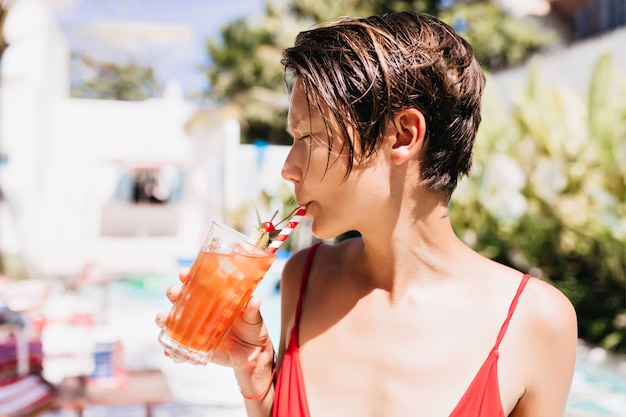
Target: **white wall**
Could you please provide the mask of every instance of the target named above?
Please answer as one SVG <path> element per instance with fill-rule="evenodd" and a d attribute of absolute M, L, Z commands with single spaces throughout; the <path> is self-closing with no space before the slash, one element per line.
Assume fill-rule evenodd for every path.
<path fill-rule="evenodd" d="M 43 0 L 19 0 L 10 12 L 6 35 L 12 44 L 6 52 L 3 64 L 3 82 L 0 88 L 0 148 L 8 157 L 8 163 L 0 168 L 0 180 L 11 209 L 9 217 L 4 207 L 0 212 L 0 236 L 2 247 L 20 251 L 33 275 L 79 275 L 86 265 L 95 264 L 108 273 L 156 271 L 176 267 L 176 258 L 193 256 L 205 227 L 210 218 L 220 219 L 257 196 L 261 187 L 271 192 L 281 184 L 280 171 L 286 148 L 268 148 L 265 165 L 256 166 L 256 147 L 239 145 L 239 125 L 233 118 L 213 114 L 210 122 L 192 137 L 186 132 L 186 124 L 197 109 L 182 99 L 182 94 L 174 81 L 168 84 L 164 97 L 140 102 L 126 102 L 69 98 L 69 51 L 65 41 Z M 179 233 L 168 238 L 112 238 L 100 236 L 101 211 L 115 190 L 115 161 L 133 164 L 176 164 L 186 170 L 185 199 L 175 208 L 181 215 Z M 17 233 L 5 233 L 10 229 Z"/>
<path fill-rule="evenodd" d="M 6 22 L 5 35 L 10 45 L 3 56 L 0 102 L 0 150 L 9 157 L 8 163 L 0 168 L 0 178 L 7 198 L 11 204 L 12 211 L 10 219 L 18 232 L 14 237 L 23 244 L 26 236 L 36 235 L 40 226 L 39 220 L 43 214 L 42 199 L 45 173 L 46 155 L 51 151 L 46 138 L 50 129 L 53 103 L 67 94 L 67 80 L 68 50 L 61 33 L 52 18 L 43 0 L 20 0 L 13 4 Z M 3 222 L 9 221 L 4 217 Z"/>
<path fill-rule="evenodd" d="M 613 59 L 613 64 L 618 71 L 626 76 L 626 26 L 600 36 L 581 41 L 568 48 L 547 54 L 537 55 L 533 62 L 537 64 L 540 70 L 540 76 L 551 83 L 570 90 L 581 97 L 586 98 L 588 93 L 589 83 L 593 69 L 601 55 L 605 53 L 610 53 Z M 517 89 L 528 84 L 528 68 L 531 63 L 521 67 L 499 72 L 494 77 L 492 83 L 486 87 L 494 90 L 500 95 L 504 103 L 510 103 L 511 98 Z"/>

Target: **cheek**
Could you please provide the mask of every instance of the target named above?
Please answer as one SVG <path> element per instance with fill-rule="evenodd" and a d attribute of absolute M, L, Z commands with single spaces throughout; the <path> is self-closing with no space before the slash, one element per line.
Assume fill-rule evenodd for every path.
<path fill-rule="evenodd" d="M 364 163 L 355 164 L 348 178 L 345 183 L 345 192 L 351 195 L 354 202 L 365 207 L 373 207 L 379 202 L 387 202 L 391 195 L 394 181 L 393 176 L 387 165 L 377 163 L 374 155 L 373 159 Z"/>
<path fill-rule="evenodd" d="M 305 160 L 303 160 L 303 170 L 306 181 L 317 184 L 322 181 L 325 181 L 325 178 L 330 167 L 330 162 L 328 159 L 328 153 L 324 150 L 316 147 L 311 149 L 310 149 Z"/>
<path fill-rule="evenodd" d="M 324 159 L 319 158 L 315 160 L 312 159 L 305 173 L 305 179 L 310 187 L 324 187 L 325 190 L 330 191 L 339 191 L 345 188 L 346 165 L 337 161 L 332 158 L 329 161 L 325 156 Z"/>

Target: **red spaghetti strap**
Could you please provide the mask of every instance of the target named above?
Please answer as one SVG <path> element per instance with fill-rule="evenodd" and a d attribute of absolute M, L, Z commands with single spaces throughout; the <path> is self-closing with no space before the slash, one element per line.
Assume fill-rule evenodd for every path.
<path fill-rule="evenodd" d="M 314 245 L 309 249 L 305 264 L 303 269 L 299 293 L 294 316 L 294 322 L 280 368 L 276 380 L 274 401 L 272 411 L 272 417 L 294 417 L 298 416 L 303 417 L 310 417 L 303 375 L 299 357 L 299 323 L 301 312 L 302 301 L 314 255 L 320 243 Z"/>
<path fill-rule="evenodd" d="M 525 274 L 522 279 L 515 295 L 510 306 L 507 317 L 501 328 L 499 333 L 495 344 L 494 349 L 497 349 L 507 330 L 511 318 L 515 310 L 518 303 L 519 298 L 525 287 L 528 281 L 532 277 L 528 274 Z"/>
<path fill-rule="evenodd" d="M 294 321 L 294 330 L 299 328 L 298 324 L 300 320 L 301 310 L 301 306 L 304 292 L 308 280 L 311 264 L 314 256 L 317 249 L 321 244 L 321 242 L 310 247 L 307 256 L 303 270 L 299 292 L 298 300 L 297 302 Z M 299 346 L 298 332 L 294 331 L 292 337 L 297 346 Z"/>

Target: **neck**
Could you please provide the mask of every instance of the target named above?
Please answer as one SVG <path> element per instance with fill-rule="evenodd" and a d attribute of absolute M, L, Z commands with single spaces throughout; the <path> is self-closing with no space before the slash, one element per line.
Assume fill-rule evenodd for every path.
<path fill-rule="evenodd" d="M 425 282 L 429 280 L 445 277 L 453 273 L 450 259 L 456 259 L 467 254 L 467 248 L 458 238 L 452 229 L 446 200 L 438 199 L 420 200 L 420 210 L 401 210 L 395 219 L 378 223 L 361 232 L 363 239 L 363 244 L 359 251 L 362 258 L 363 274 L 372 287 L 400 293 L 414 282 Z"/>

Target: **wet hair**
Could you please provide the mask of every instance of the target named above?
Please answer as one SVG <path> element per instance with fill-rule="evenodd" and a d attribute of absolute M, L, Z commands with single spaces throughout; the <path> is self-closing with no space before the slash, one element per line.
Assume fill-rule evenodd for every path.
<path fill-rule="evenodd" d="M 349 155 L 346 176 L 351 172 L 354 158 L 361 162 L 378 150 L 387 125 L 398 111 L 409 108 L 415 108 L 422 112 L 426 121 L 426 138 L 428 148 L 421 166 L 423 184 L 434 190 L 445 190 L 450 197 L 460 177 L 469 174 L 471 168 L 473 143 L 481 120 L 480 107 L 485 77 L 474 55 L 472 47 L 448 25 L 433 16 L 416 12 L 399 12 L 363 18 L 344 18 L 298 34 L 294 46 L 284 50 L 282 62 L 287 75 L 292 75 L 301 80 L 308 98 L 317 100 L 317 106 L 325 105 L 341 127 L 343 137 L 349 138 L 349 129 L 355 132 L 356 144 L 349 140 L 342 142 Z"/>

